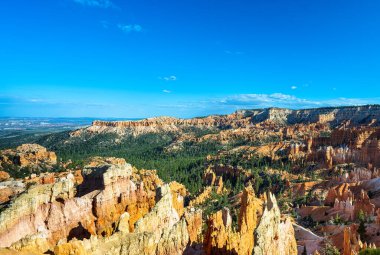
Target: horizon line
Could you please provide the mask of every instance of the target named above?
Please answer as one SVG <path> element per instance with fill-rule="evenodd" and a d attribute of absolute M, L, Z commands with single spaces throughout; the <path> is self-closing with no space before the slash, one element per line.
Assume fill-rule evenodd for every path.
<path fill-rule="evenodd" d="M 145 117 L 96 117 L 82 116 L 78 117 L 60 116 L 55 117 L 41 116 L 0 116 L 0 118 L 23 118 L 27 119 L 37 118 L 60 119 L 58 118 L 67 119 L 91 119 L 95 120 L 100 119 L 98 120 L 105 119 L 116 119 L 137 120 L 141 120 L 151 118 L 157 118 L 164 117 L 189 119 L 192 118 L 200 118 L 210 116 L 222 116 L 232 114 L 241 111 L 265 110 L 272 109 L 279 109 L 295 111 L 311 110 L 320 109 L 348 108 L 363 107 L 380 107 L 380 104 L 359 104 L 357 105 L 333 106 L 326 106 L 307 108 L 298 108 L 298 109 L 282 107 L 275 107 L 253 108 L 244 108 L 238 109 L 229 113 L 223 114 L 211 114 L 199 116 L 195 116 L 186 118 L 180 117 L 176 117 L 169 115 L 161 115 Z"/>

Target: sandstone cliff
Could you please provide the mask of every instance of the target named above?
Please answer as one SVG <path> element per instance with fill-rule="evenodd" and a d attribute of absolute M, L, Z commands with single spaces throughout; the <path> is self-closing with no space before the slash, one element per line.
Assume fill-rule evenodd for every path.
<path fill-rule="evenodd" d="M 378 121 L 380 118 L 380 106 L 357 106 L 337 108 L 320 108 L 300 110 L 295 110 L 276 108 L 272 108 L 252 110 L 241 110 L 229 115 L 209 116 L 204 118 L 182 119 L 178 119 L 170 117 L 163 117 L 146 119 L 138 121 L 118 121 L 114 122 L 94 121 L 92 127 L 89 128 L 89 131 L 100 131 L 106 128 L 135 128 L 143 132 L 158 130 L 165 131 L 175 131 L 182 126 L 191 126 L 207 128 L 217 127 L 218 128 L 230 128 L 247 127 L 250 125 L 265 122 L 269 122 L 281 125 L 285 125 L 319 123 L 323 124 L 327 123 L 333 126 L 337 126 L 343 123 L 350 123 L 350 125 L 374 124 L 378 125 Z"/>
<path fill-rule="evenodd" d="M 297 254 L 297 246 L 296 241 L 294 237 L 294 230 L 291 222 L 289 219 L 281 220 L 280 210 L 279 209 L 274 195 L 269 193 L 267 199 L 266 205 L 262 216 L 259 224 L 255 232 L 256 238 L 256 244 L 254 248 L 254 254 L 257 255 L 273 254 L 274 255 L 285 254 L 283 255 Z"/>
<path fill-rule="evenodd" d="M 26 247 L 25 243 L 37 239 L 43 238 L 47 243 L 41 249 L 51 249 L 59 240 L 77 238 L 88 238 L 93 235 L 111 236 L 116 230 L 116 226 L 122 214 L 126 212 L 130 215 L 127 229 L 133 231 L 134 223 L 148 212 L 155 205 L 156 193 L 155 189 L 162 183 L 155 183 L 154 172 L 140 176 L 144 179 L 150 179 L 150 185 L 145 185 L 141 178 L 135 178 L 132 167 L 123 160 L 106 159 L 101 163 L 91 164 L 83 170 L 84 181 L 76 189 L 74 175 L 70 173 L 51 184 L 35 185 L 29 188 L 25 193 L 14 199 L 8 208 L 0 214 L 0 247 L 8 247 L 12 245 L 16 247 Z"/>
<path fill-rule="evenodd" d="M 297 254 L 297 246 L 294 234 L 294 230 L 290 219 L 281 220 L 281 215 L 275 198 L 272 194 L 268 194 L 268 198 L 263 207 L 262 201 L 255 197 L 254 193 L 251 187 L 244 189 L 241 205 L 237 231 L 232 228 L 232 221 L 229 210 L 226 208 L 212 215 L 208 222 L 208 227 L 205 238 L 205 248 L 206 254 L 242 254 L 246 255 L 255 254 Z"/>
<path fill-rule="evenodd" d="M 139 220 L 135 225 L 135 229 L 134 233 L 124 232 L 120 231 L 115 233 L 109 237 L 99 237 L 93 236 L 89 239 L 86 239 L 82 241 L 74 240 L 64 244 L 59 245 L 54 248 L 54 253 L 58 255 L 66 255 L 76 252 L 76 254 L 90 254 L 97 255 L 106 254 L 111 255 L 116 254 L 120 255 L 159 254 L 183 254 L 189 241 L 189 236 L 186 222 L 184 218 L 180 220 L 178 214 L 173 206 L 172 194 L 168 185 L 164 185 L 158 189 L 158 201 L 151 211 Z"/>
<path fill-rule="evenodd" d="M 28 168 L 32 170 L 51 169 L 57 162 L 57 155 L 53 152 L 47 151 L 47 149 L 37 144 L 24 144 L 19 146 L 15 149 L 9 149 L 0 151 L 0 168 L 7 172 L 12 171 L 16 168 Z"/>

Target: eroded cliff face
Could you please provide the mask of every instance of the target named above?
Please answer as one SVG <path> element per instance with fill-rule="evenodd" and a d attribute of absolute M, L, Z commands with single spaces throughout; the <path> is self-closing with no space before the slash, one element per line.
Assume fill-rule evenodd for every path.
<path fill-rule="evenodd" d="M 281 216 L 280 211 L 277 204 L 276 199 L 273 195 L 269 193 L 264 211 L 259 224 L 255 232 L 257 241 L 254 250 L 254 254 L 260 255 L 271 254 L 285 254 L 283 255 L 297 254 L 297 246 L 296 241 L 294 235 L 294 231 L 291 220 L 287 218 L 281 221 Z"/>
<path fill-rule="evenodd" d="M 97 219 L 96 224 L 97 234 L 107 236 L 113 233 L 115 223 L 124 212 L 129 213 L 130 217 L 129 222 L 131 231 L 133 231 L 134 223 L 151 209 L 155 203 L 156 188 L 163 183 L 155 176 L 155 172 L 149 173 L 143 176 L 144 180 L 134 178 L 132 166 L 128 164 L 123 160 L 118 159 L 119 162 L 114 162 L 103 164 L 95 164 L 85 167 L 82 172 L 84 179 L 82 184 L 78 186 L 78 196 L 92 197 L 92 211 Z M 151 184 L 145 186 L 146 180 Z"/>
<path fill-rule="evenodd" d="M 119 231 L 108 237 L 93 236 L 89 239 L 86 239 L 82 241 L 74 240 L 64 244 L 59 245 L 54 248 L 54 253 L 61 255 L 71 254 L 76 251 L 79 254 L 121 254 L 125 255 L 152 254 L 182 254 L 186 248 L 189 241 L 189 235 L 185 218 L 180 219 L 178 214 L 173 206 L 172 194 L 169 185 L 165 185 L 158 188 L 158 201 L 152 209 L 152 210 L 137 221 L 133 233 L 128 231 Z"/>
<path fill-rule="evenodd" d="M 9 168 L 9 166 L 16 168 L 28 168 L 32 170 L 38 170 L 44 168 L 52 168 L 57 162 L 57 157 L 55 153 L 47 150 L 46 148 L 37 144 L 24 144 L 19 146 L 15 149 L 9 149 L 0 151 L 0 169 Z"/>
<path fill-rule="evenodd" d="M 303 162 L 316 162 L 322 167 L 331 169 L 337 165 L 353 162 L 363 164 L 369 164 L 380 167 L 380 130 L 379 126 L 380 112 L 380 106 L 356 106 L 358 107 L 323 108 L 300 110 L 279 109 L 275 108 L 238 111 L 232 114 L 217 116 L 209 116 L 204 118 L 182 119 L 167 117 L 152 118 L 138 121 L 118 121 L 114 122 L 94 121 L 92 126 L 75 131 L 71 133 L 71 137 L 80 137 L 84 135 L 95 136 L 100 133 L 110 133 L 117 134 L 114 143 L 122 141 L 124 137 L 131 135 L 136 136 L 148 133 L 168 133 L 175 134 L 174 141 L 164 149 L 170 151 L 180 150 L 183 142 L 188 141 L 199 143 L 207 141 L 214 141 L 221 144 L 233 144 L 238 140 L 250 145 L 237 146 L 236 150 L 248 150 L 261 157 L 268 157 L 272 160 L 282 160 L 285 156 L 294 163 Z M 192 129 L 203 131 L 207 130 L 206 135 L 198 136 Z M 66 142 L 71 142 L 70 137 Z"/>
<path fill-rule="evenodd" d="M 0 248 L 0 254 L 5 253 L 106 254 L 281 254 L 307 253 L 322 252 L 328 241 L 342 253 L 356 253 L 366 247 L 380 246 L 380 126 L 380 106 L 363 106 L 359 107 L 327 108 L 303 110 L 271 109 L 245 110 L 222 116 L 210 116 L 205 118 L 179 119 L 164 117 L 137 121 L 109 122 L 95 121 L 92 126 L 71 132 L 71 136 L 60 142 L 62 146 L 94 138 L 99 134 L 110 133 L 111 140 L 106 141 L 107 148 L 119 143 L 127 143 L 129 138 L 134 139 L 141 134 L 156 133 L 153 137 L 170 134 L 168 141 L 161 149 L 166 153 L 174 153 L 187 147 L 182 145 L 189 142 L 197 149 L 203 143 L 217 144 L 218 149 L 210 155 L 204 155 L 205 170 L 203 176 L 203 187 L 195 194 L 189 194 L 185 186 L 177 182 L 165 184 L 153 170 L 137 170 L 122 159 L 114 158 L 93 158 L 89 164 L 80 170 L 66 169 L 69 164 L 60 165 L 66 170 L 62 173 L 38 173 L 52 168 L 57 163 L 55 154 L 38 145 L 24 145 L 12 150 L 3 150 L 0 155 L 1 166 L 6 166 L 0 173 Z M 12 167 L 36 170 L 33 174 L 21 179 L 13 179 Z M 279 203 L 282 211 L 294 216 L 294 222 L 282 214 L 273 195 L 262 196 L 268 189 L 281 195 Z M 359 216 L 364 219 L 365 238 Z M 214 202 L 223 199 L 223 208 Z M 261 195 L 255 196 L 252 187 Z"/>
<path fill-rule="evenodd" d="M 281 215 L 275 197 L 269 193 L 266 201 L 264 202 L 256 197 L 251 187 L 244 189 L 242 197 L 239 220 L 237 230 L 233 229 L 231 216 L 228 207 L 210 216 L 208 223 L 208 228 L 205 237 L 205 248 L 206 254 L 240 254 L 244 255 L 257 254 L 297 254 L 297 246 L 293 226 L 289 218 L 281 219 Z"/>
<path fill-rule="evenodd" d="M 128 231 L 133 231 L 135 222 L 150 211 L 156 202 L 156 188 L 163 183 L 156 176 L 154 171 L 150 173 L 144 173 L 136 178 L 133 168 L 123 160 L 119 159 L 107 158 L 100 162 L 96 161 L 84 168 L 83 172 L 84 182 L 75 188 L 75 176 L 69 172 L 65 177 L 61 177 L 52 184 L 38 184 L 31 187 L 24 193 L 13 200 L 9 207 L 0 214 L 0 247 L 7 247 L 13 245 L 14 248 L 32 246 L 25 244 L 39 240 L 45 240 L 41 252 L 51 249 L 61 240 L 69 240 L 75 238 L 79 239 L 88 238 L 93 235 L 110 236 L 117 230 L 117 225 L 121 217 L 125 213 L 129 214 L 127 227 Z M 148 180 L 150 185 L 143 185 Z"/>
<path fill-rule="evenodd" d="M 380 124 L 376 121 L 380 119 L 380 106 L 352 106 L 354 107 L 330 108 L 322 108 L 299 110 L 295 110 L 276 108 L 272 108 L 252 110 L 241 110 L 229 115 L 215 116 L 210 116 L 202 118 L 184 119 L 179 119 L 168 117 L 151 118 L 138 121 L 118 121 L 114 122 L 98 121 L 94 121 L 92 126 L 88 130 L 92 132 L 104 131 L 107 128 L 135 128 L 139 132 L 158 131 L 178 131 L 180 127 L 187 126 L 209 128 L 217 127 L 218 128 L 238 128 L 247 127 L 250 125 L 265 122 L 281 125 L 308 124 L 312 123 L 329 124 L 333 126 L 337 126 L 345 123 L 352 126 L 366 124 L 373 126 Z"/>
<path fill-rule="evenodd" d="M 210 216 L 205 233 L 202 210 L 192 207 L 184 207 L 184 202 L 187 192 L 184 186 L 176 182 L 165 184 L 157 177 L 155 171 L 143 170 L 138 171 L 122 159 L 112 158 L 94 158 L 81 172 L 81 178 L 76 177 L 77 173 L 66 172 L 47 177 L 41 174 L 40 181 L 29 187 L 26 187 L 24 192 L 13 198 L 9 206 L 0 213 L 0 254 L 42 254 L 47 252 L 59 255 L 80 254 L 108 254 L 112 255 L 131 254 L 158 254 L 162 255 L 177 254 L 250 254 L 256 249 L 259 254 L 267 254 L 268 242 L 275 242 L 274 251 L 279 251 L 279 254 L 293 254 L 294 234 L 291 223 L 287 220 L 281 220 L 280 212 L 274 197 L 271 194 L 266 202 L 256 197 L 251 186 L 245 188 L 239 203 L 240 209 L 237 229 L 232 228 L 232 218 L 227 208 Z M 269 236 L 263 233 L 263 228 L 271 228 L 273 233 Z M 214 180 L 215 190 L 222 184 Z M 49 179 L 48 184 L 41 180 Z"/>
<path fill-rule="evenodd" d="M 32 187 L 12 202 L 11 206 L 3 211 L 0 215 L 0 247 L 8 247 L 12 244 L 28 236 L 39 235 L 49 239 L 55 239 L 55 233 L 66 233 L 65 229 L 61 230 L 62 226 L 60 221 L 67 220 L 68 229 L 71 224 L 71 218 L 69 214 L 73 211 L 74 221 L 78 220 L 73 224 L 77 224 L 82 221 L 81 212 L 86 211 L 86 206 L 88 201 L 81 201 L 79 202 L 74 200 L 74 188 L 73 177 L 70 173 L 67 177 L 60 180 L 53 184 L 43 185 L 37 185 Z M 64 201 L 66 199 L 74 207 L 64 213 L 65 209 L 59 201 Z M 49 225 L 51 227 L 50 231 L 47 230 Z M 51 224 L 56 221 L 59 224 Z M 66 213 L 67 217 L 63 218 Z M 78 208 L 79 204 L 82 208 Z M 59 213 L 61 217 L 57 217 Z"/>

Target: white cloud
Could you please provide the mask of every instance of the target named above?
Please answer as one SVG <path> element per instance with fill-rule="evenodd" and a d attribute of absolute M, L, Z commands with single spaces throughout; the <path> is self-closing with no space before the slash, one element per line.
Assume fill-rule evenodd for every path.
<path fill-rule="evenodd" d="M 171 93 L 171 91 L 166 89 L 165 89 L 161 92 L 167 93 Z"/>
<path fill-rule="evenodd" d="M 202 116 L 212 114 L 227 114 L 239 109 L 260 109 L 273 107 L 295 109 L 302 109 L 335 106 L 350 106 L 372 104 L 380 104 L 380 97 L 368 98 L 336 98 L 324 100 L 316 100 L 301 98 L 291 95 L 280 93 L 274 93 L 272 94 L 240 94 L 216 98 L 210 98 L 201 100 L 184 102 L 179 101 L 174 104 L 160 105 L 157 107 L 161 108 L 180 109 L 184 112 L 188 112 L 192 116 Z"/>
<path fill-rule="evenodd" d="M 291 86 L 292 91 L 293 90 L 297 89 L 297 86 Z"/>
<path fill-rule="evenodd" d="M 255 108 L 278 107 L 290 107 L 288 108 L 306 106 L 310 107 L 313 106 L 318 106 L 320 102 L 304 99 L 298 98 L 294 96 L 280 93 L 275 93 L 271 94 L 241 94 L 227 97 L 214 101 L 221 106 L 231 106 L 237 108 Z"/>
<path fill-rule="evenodd" d="M 34 98 L 30 99 L 28 99 L 28 101 L 34 103 L 43 102 L 43 100 Z"/>
<path fill-rule="evenodd" d="M 118 28 L 121 30 L 126 33 L 136 32 L 140 32 L 142 31 L 142 27 L 140 25 L 136 24 L 120 24 L 119 23 Z"/>
<path fill-rule="evenodd" d="M 214 100 L 212 104 L 216 105 L 218 107 L 232 107 L 236 109 L 247 108 L 257 108 L 278 107 L 295 109 L 306 108 L 322 107 L 331 106 L 351 106 L 355 105 L 376 104 L 380 103 L 380 98 L 337 98 L 321 100 L 313 100 L 309 99 L 299 98 L 293 95 L 289 95 L 280 93 L 274 93 L 272 94 L 242 94 L 236 95 Z"/>
<path fill-rule="evenodd" d="M 169 76 L 163 77 L 158 77 L 158 79 L 168 81 L 176 81 L 177 79 L 177 77 L 173 75 Z"/>
<path fill-rule="evenodd" d="M 72 0 L 76 3 L 86 6 L 94 7 L 105 8 L 115 7 L 115 5 L 109 0 Z"/>
<path fill-rule="evenodd" d="M 172 76 L 166 77 L 163 78 L 168 81 L 173 81 L 177 80 L 177 77 L 173 75 Z"/>

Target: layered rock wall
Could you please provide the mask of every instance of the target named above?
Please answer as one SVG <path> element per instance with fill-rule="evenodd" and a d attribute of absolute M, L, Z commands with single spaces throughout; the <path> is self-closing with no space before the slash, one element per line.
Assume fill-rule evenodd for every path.
<path fill-rule="evenodd" d="M 306 124 L 315 123 L 319 123 L 323 124 L 328 123 L 333 126 L 337 126 L 344 122 L 348 122 L 352 125 L 359 125 L 369 123 L 373 124 L 373 120 L 380 120 L 380 106 L 375 106 L 357 106 L 337 108 L 320 108 L 300 110 L 295 110 L 276 108 L 271 108 L 263 109 L 238 111 L 230 115 L 214 116 L 210 116 L 203 118 L 183 119 L 179 119 L 168 117 L 151 118 L 138 121 L 118 121 L 114 122 L 98 121 L 93 122 L 94 127 L 134 128 L 139 127 L 153 127 L 157 128 L 161 127 L 178 126 L 215 127 L 225 128 L 228 127 L 246 127 L 250 125 L 267 121 L 273 123 L 287 125 L 291 125 L 301 123 Z"/>

